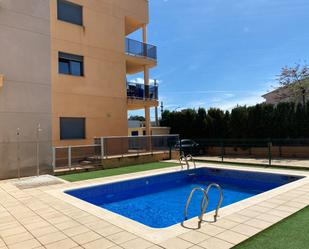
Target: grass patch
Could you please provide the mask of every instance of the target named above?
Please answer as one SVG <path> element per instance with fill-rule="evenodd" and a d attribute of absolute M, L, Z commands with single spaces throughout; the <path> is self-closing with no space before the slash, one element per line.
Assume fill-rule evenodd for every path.
<path fill-rule="evenodd" d="M 151 163 L 135 165 L 131 166 L 112 169 L 110 169 L 95 171 L 79 173 L 72 174 L 60 176 L 58 177 L 68 181 L 73 182 L 85 180 L 98 178 L 125 174 L 139 172 L 151 170 L 171 167 L 179 165 L 180 164 L 175 163 L 165 162 L 154 162 L 156 163 Z"/>
<path fill-rule="evenodd" d="M 308 248 L 309 244 L 309 205 L 307 207 L 296 213 L 276 224 L 254 236 L 240 244 L 232 248 L 234 249 L 272 249 L 299 249 Z"/>

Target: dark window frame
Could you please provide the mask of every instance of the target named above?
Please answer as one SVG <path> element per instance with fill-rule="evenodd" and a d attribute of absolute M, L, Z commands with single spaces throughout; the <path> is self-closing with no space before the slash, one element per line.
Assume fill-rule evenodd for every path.
<path fill-rule="evenodd" d="M 76 25 L 83 27 L 84 22 L 83 19 L 83 6 L 80 5 L 66 0 L 57 0 L 57 19 L 61 21 L 62 21 Z M 64 4 L 68 6 L 72 6 L 74 8 L 79 8 L 80 10 L 80 21 L 78 21 L 70 20 L 69 18 L 61 17 L 61 12 L 60 8 L 61 4 Z"/>
<path fill-rule="evenodd" d="M 84 117 L 60 117 L 59 120 L 60 139 L 61 140 L 82 140 L 86 139 L 86 118 Z M 63 121 L 65 121 L 66 120 L 78 120 L 83 121 L 82 127 L 83 129 L 84 130 L 80 133 L 83 135 L 76 137 L 70 136 L 63 134 L 64 132 L 62 128 L 64 128 L 63 125 Z"/>
<path fill-rule="evenodd" d="M 84 77 L 84 58 L 83 56 L 71 54 L 59 51 L 58 54 L 58 70 L 59 74 L 63 74 L 68 75 L 79 77 Z M 80 64 L 80 74 L 74 74 L 72 70 L 72 63 L 76 63 L 76 62 Z M 68 66 L 68 72 L 63 72 L 60 66 L 62 62 L 63 65 L 65 62 Z"/>

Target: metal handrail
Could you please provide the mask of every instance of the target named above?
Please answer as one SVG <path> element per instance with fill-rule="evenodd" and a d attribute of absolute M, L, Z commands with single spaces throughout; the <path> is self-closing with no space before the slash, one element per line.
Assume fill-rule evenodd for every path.
<path fill-rule="evenodd" d="M 205 191 L 208 197 L 208 193 L 211 188 L 214 187 L 218 189 L 220 193 L 220 198 L 217 205 L 214 217 L 214 221 L 216 222 L 217 221 L 218 213 L 219 210 L 221 206 L 223 199 L 223 191 L 220 185 L 216 183 L 213 183 L 209 184 Z M 202 206 L 205 201 L 206 203 L 205 197 L 203 197 L 202 204 L 201 204 Z M 207 204 L 209 200 L 207 198 Z"/>
<path fill-rule="evenodd" d="M 183 168 L 182 160 L 183 162 L 184 160 L 187 166 L 187 170 L 191 169 L 190 168 L 189 160 L 188 160 L 189 158 L 191 162 L 192 160 L 194 167 L 195 170 L 196 168 L 196 164 L 194 158 L 193 159 L 192 155 L 189 155 L 185 156 L 183 152 L 182 154 L 179 158 L 179 160 L 182 170 Z"/>
<path fill-rule="evenodd" d="M 201 212 L 199 216 L 199 224 L 198 222 L 199 227 L 200 227 L 203 220 L 203 216 L 205 212 L 208 205 L 208 196 L 206 192 L 203 188 L 199 187 L 194 187 L 196 188 L 193 188 L 187 200 L 184 212 L 184 220 L 187 220 L 188 218 L 188 209 L 191 202 L 193 196 L 196 191 L 202 191 L 203 195 L 203 198 L 201 204 Z"/>
<path fill-rule="evenodd" d="M 149 59 L 156 60 L 157 60 L 157 47 L 153 45 L 135 40 L 128 38 L 126 38 L 125 41 L 125 50 L 127 54 L 136 56 L 145 57 Z"/>
<path fill-rule="evenodd" d="M 209 203 L 209 199 L 208 194 L 209 190 L 213 187 L 216 187 L 220 192 L 220 198 L 218 203 L 216 209 L 214 217 L 214 222 L 217 222 L 218 212 L 221 206 L 223 199 L 223 193 L 222 189 L 219 184 L 213 183 L 212 183 L 208 185 L 206 189 L 205 189 L 201 187 L 194 187 L 190 193 L 189 197 L 187 199 L 184 212 L 184 221 L 188 219 L 188 209 L 191 202 L 193 196 L 196 191 L 200 191 L 203 193 L 203 197 L 200 204 L 201 212 L 199 216 L 197 217 L 199 218 L 198 227 L 200 228 L 203 220 L 203 216 L 205 213 Z"/>

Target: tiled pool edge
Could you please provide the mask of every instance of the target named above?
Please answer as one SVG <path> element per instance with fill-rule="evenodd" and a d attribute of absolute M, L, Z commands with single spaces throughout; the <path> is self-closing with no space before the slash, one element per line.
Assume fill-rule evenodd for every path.
<path fill-rule="evenodd" d="M 143 172 L 120 176 L 97 179 L 85 182 L 70 184 L 64 188 L 48 191 L 47 192 L 55 197 L 87 212 L 135 234 L 136 235 L 154 243 L 160 243 L 184 234 L 191 230 L 189 230 L 182 227 L 178 224 L 165 229 L 153 229 L 136 222 L 93 205 L 64 194 L 63 191 L 101 184 L 115 182 L 121 180 L 127 180 L 151 175 L 171 172 L 175 172 L 175 170 L 179 170 L 180 167 L 173 167 L 173 168 L 151 171 Z M 220 209 L 220 220 L 229 215 L 240 212 L 242 210 L 250 207 L 256 205 L 261 202 L 266 201 L 281 194 L 309 183 L 308 176 L 309 174 L 304 172 L 296 172 L 292 170 L 257 169 L 256 168 L 252 169 L 252 168 L 220 166 L 220 168 L 225 169 L 243 170 L 245 171 L 274 173 L 290 175 L 296 175 L 307 176 L 302 179 L 277 188 Z M 187 225 L 191 227 L 196 227 L 197 222 L 196 217 L 186 222 Z M 213 212 L 206 214 L 206 220 L 211 219 Z M 212 167 L 217 168 L 216 165 L 207 165 L 207 167 Z M 202 228 L 208 225 L 210 225 L 203 223 Z M 199 164 L 199 166 L 205 166 L 205 164 Z"/>

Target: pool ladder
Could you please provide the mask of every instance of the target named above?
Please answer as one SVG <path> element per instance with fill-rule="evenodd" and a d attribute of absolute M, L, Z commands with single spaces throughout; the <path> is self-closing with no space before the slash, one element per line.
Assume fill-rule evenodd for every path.
<path fill-rule="evenodd" d="M 193 164 L 194 169 L 196 168 L 196 164 L 194 159 L 193 158 L 191 154 L 190 156 L 190 154 L 186 156 L 183 154 L 182 154 L 179 159 L 180 164 L 182 169 L 183 169 L 183 164 L 182 162 L 184 161 L 187 167 L 187 171 L 188 170 L 190 169 L 190 165 L 189 162 L 192 162 Z"/>
<path fill-rule="evenodd" d="M 203 194 L 203 198 L 202 198 L 200 206 L 201 210 L 199 217 L 198 215 L 199 220 L 198 224 L 198 228 L 200 228 L 202 223 L 204 214 L 206 211 L 209 201 L 208 193 L 210 189 L 214 187 L 218 189 L 220 193 L 220 197 L 217 205 L 214 217 L 214 222 L 217 222 L 218 212 L 221 206 L 223 199 L 223 191 L 219 184 L 215 183 L 210 183 L 212 184 L 208 185 L 206 189 L 205 189 L 201 187 L 197 187 L 193 188 L 187 200 L 184 212 L 184 221 L 188 219 L 188 209 L 191 202 L 193 196 L 196 191 L 201 191 Z"/>

